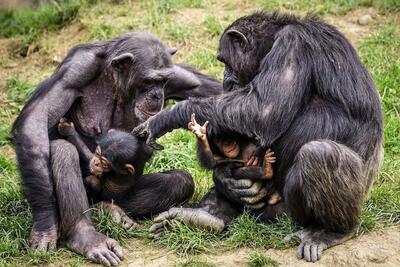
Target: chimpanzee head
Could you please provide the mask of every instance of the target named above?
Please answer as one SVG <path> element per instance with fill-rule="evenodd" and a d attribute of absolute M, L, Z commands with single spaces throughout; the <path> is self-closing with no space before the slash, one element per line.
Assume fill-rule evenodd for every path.
<path fill-rule="evenodd" d="M 233 89 L 235 85 L 244 86 L 248 84 L 256 76 L 259 71 L 259 67 L 262 60 L 268 53 L 271 49 L 275 40 L 275 35 L 287 21 L 277 14 L 268 14 L 261 12 L 257 12 L 251 15 L 242 17 L 235 21 L 229 26 L 225 30 L 221 38 L 217 56 L 218 60 L 225 64 L 223 87 L 225 91 L 229 91 Z"/>
<path fill-rule="evenodd" d="M 95 154 L 90 163 L 90 171 L 96 175 L 112 172 L 116 174 L 129 175 L 142 174 L 145 163 L 148 161 L 152 154 L 152 150 L 142 141 L 130 134 L 122 131 L 112 129 L 100 136 L 97 140 L 97 145 Z"/>
<path fill-rule="evenodd" d="M 154 115 L 162 109 L 164 101 L 164 88 L 170 83 L 178 86 L 183 89 L 189 89 L 199 86 L 200 82 L 193 74 L 172 63 L 171 57 L 177 50 L 174 48 L 166 48 L 161 41 L 149 33 L 137 32 L 133 32 L 112 40 L 113 42 L 108 51 L 109 61 L 113 74 L 116 85 L 127 101 L 133 101 L 132 106 L 135 115 L 141 123 Z"/>

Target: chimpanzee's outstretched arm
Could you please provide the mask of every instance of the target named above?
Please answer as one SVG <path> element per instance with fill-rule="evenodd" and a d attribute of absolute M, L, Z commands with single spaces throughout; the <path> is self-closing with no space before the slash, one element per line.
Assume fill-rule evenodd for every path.
<path fill-rule="evenodd" d="M 215 95 L 221 94 L 223 92 L 222 87 L 222 83 L 216 79 L 209 76 L 201 73 L 192 67 L 187 65 L 181 64 L 174 65 L 175 71 L 185 72 L 192 73 L 184 75 L 188 77 L 192 76 L 191 83 L 192 81 L 192 85 L 182 83 L 182 80 L 179 81 L 172 79 L 165 84 L 164 92 L 165 100 L 170 99 L 183 100 L 192 97 L 198 98 L 199 97 L 209 97 Z"/>
<path fill-rule="evenodd" d="M 299 37 L 299 33 L 289 28 L 295 26 L 287 26 L 278 33 L 276 40 L 271 50 L 264 59 L 260 68 L 260 72 L 247 87 L 217 96 L 204 99 L 192 99 L 180 102 L 168 109 L 162 111 L 134 130 L 135 134 L 149 137 L 149 143 L 160 136 L 173 129 L 186 127 L 186 123 L 190 120 L 190 114 L 195 113 L 199 123 L 204 123 L 207 119 L 210 123 L 209 128 L 210 134 L 217 134 L 224 131 L 234 131 L 247 136 L 260 135 L 262 146 L 268 146 L 281 136 L 288 128 L 301 107 L 304 97 L 308 92 L 311 69 L 309 65 L 309 55 L 304 48 L 303 40 Z"/>
<path fill-rule="evenodd" d="M 94 53 L 88 52 L 84 52 L 77 49 L 71 51 L 67 57 L 52 76 L 38 87 L 23 109 L 13 126 L 13 134 L 18 162 L 24 188 L 24 192 L 32 209 L 33 219 L 33 226 L 31 234 L 31 242 L 33 247 L 43 250 L 51 249 L 46 238 L 49 231 L 57 231 L 57 213 L 56 200 L 53 189 L 53 184 L 51 180 L 50 163 L 49 129 L 56 125 L 64 114 L 66 114 L 76 99 L 80 96 L 79 89 L 83 87 L 97 76 L 101 65 Z M 53 239 L 48 242 L 54 242 Z"/>

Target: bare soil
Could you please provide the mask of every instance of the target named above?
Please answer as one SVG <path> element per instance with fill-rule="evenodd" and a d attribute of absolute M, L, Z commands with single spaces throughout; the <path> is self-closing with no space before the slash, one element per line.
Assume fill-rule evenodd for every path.
<path fill-rule="evenodd" d="M 252 252 L 256 251 L 265 255 L 279 262 L 281 266 L 286 266 L 305 267 L 309 266 L 316 267 L 330 266 L 341 267 L 357 267 L 361 266 L 372 267 L 376 266 L 393 267 L 400 267 L 400 226 L 375 231 L 358 237 L 325 251 L 321 260 L 316 263 L 310 263 L 296 259 L 296 248 L 281 250 L 270 249 L 268 250 L 246 248 L 220 252 L 213 254 L 201 254 L 193 257 L 198 260 L 214 264 L 217 266 L 236 267 L 247 266 L 249 256 Z M 131 239 L 125 246 L 125 253 L 126 257 L 120 266 L 128 266 L 159 267 L 174 266 L 185 258 L 180 257 L 173 252 L 144 241 L 139 239 Z M 96 266 L 91 263 L 86 266 Z"/>

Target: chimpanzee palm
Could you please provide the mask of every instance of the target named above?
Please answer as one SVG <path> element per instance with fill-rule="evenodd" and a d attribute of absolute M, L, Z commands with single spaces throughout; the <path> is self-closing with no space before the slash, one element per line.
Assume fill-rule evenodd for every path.
<path fill-rule="evenodd" d="M 185 126 L 194 112 L 200 124 L 208 120 L 210 134 L 216 135 L 228 131 L 234 131 L 244 135 L 260 138 L 262 146 L 271 148 L 275 152 L 276 158 L 274 182 L 281 191 L 287 212 L 305 228 L 296 235 L 302 240 L 298 250 L 298 256 L 308 261 L 317 261 L 324 250 L 350 238 L 358 224 L 363 202 L 377 172 L 382 156 L 382 139 L 383 131 L 381 105 L 373 81 L 348 40 L 333 27 L 311 17 L 300 19 L 294 16 L 274 14 L 257 13 L 237 19 L 225 30 L 220 41 L 218 59 L 225 64 L 223 87 L 228 93 L 202 100 L 195 99 L 181 102 L 157 115 L 135 129 L 136 134 L 148 137 L 148 143 L 153 143 L 154 139 L 173 129 Z M 214 179 L 225 197 L 245 204 L 251 195 L 257 196 L 259 188 L 252 188 L 252 181 L 222 178 L 217 175 Z M 199 214 L 214 207 L 211 201 Z M 218 218 L 220 210 L 211 214 Z M 270 206 L 265 206 L 264 211 L 268 213 Z M 215 224 L 220 228 L 220 221 Z"/>
<path fill-rule="evenodd" d="M 59 238 L 59 233 L 69 248 L 95 261 L 106 265 L 117 264 L 122 258 L 122 250 L 116 241 L 96 232 L 90 218 L 89 205 L 82 179 L 82 173 L 89 164 L 80 158 L 74 145 L 58 136 L 57 125 L 61 117 L 73 122 L 78 132 L 87 146 L 93 152 L 96 145 L 95 137 L 111 128 L 129 130 L 161 110 L 166 98 L 185 99 L 191 96 L 208 96 L 219 93 L 222 89 L 219 82 L 197 72 L 190 67 L 173 65 L 171 57 L 177 49 L 168 49 L 155 37 L 146 33 L 134 32 L 106 41 L 79 45 L 71 49 L 53 75 L 39 86 L 21 112 L 14 125 L 13 130 L 14 141 L 25 194 L 32 210 L 33 224 L 30 239 L 31 246 L 40 250 L 54 249 Z M 172 171 L 150 175 L 138 182 L 135 195 L 131 198 L 131 205 L 137 208 L 137 213 L 131 211 L 132 215 L 141 215 L 164 210 L 188 198 L 193 190 L 193 179 L 187 172 Z"/>

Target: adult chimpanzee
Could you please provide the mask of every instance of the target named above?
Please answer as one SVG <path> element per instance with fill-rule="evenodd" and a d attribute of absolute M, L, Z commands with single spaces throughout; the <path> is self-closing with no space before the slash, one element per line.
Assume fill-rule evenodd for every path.
<path fill-rule="evenodd" d="M 283 196 L 287 212 L 305 228 L 296 234 L 301 240 L 297 255 L 307 261 L 318 261 L 323 250 L 349 239 L 358 223 L 363 201 L 375 175 L 382 157 L 382 137 L 383 133 L 381 105 L 373 81 L 348 40 L 333 27 L 309 16 L 303 19 L 288 15 L 257 13 L 237 19 L 222 34 L 217 58 L 225 64 L 223 88 L 232 92 L 202 100 L 190 100 L 181 102 L 169 109 L 161 112 L 135 129 L 136 134 L 147 136 L 149 144 L 166 132 L 179 127 L 185 127 L 194 112 L 201 123 L 209 119 L 209 130 L 212 135 L 229 131 L 260 138 L 262 146 L 271 148 L 276 156 L 274 179 Z M 220 179 L 216 174 L 215 181 L 226 197 L 246 203 L 244 196 L 257 195 L 257 188 L 253 189 L 251 181 L 228 179 Z"/>
<path fill-rule="evenodd" d="M 95 231 L 90 218 L 88 201 L 83 183 L 82 174 L 86 177 L 88 162 L 80 162 L 76 148 L 57 134 L 57 124 L 62 116 L 73 122 L 77 130 L 92 152 L 95 147 L 95 136 L 112 128 L 129 130 L 161 110 L 165 98 L 185 99 L 189 96 L 208 96 L 221 92 L 222 88 L 219 82 L 201 74 L 188 67 L 175 65 L 171 62 L 171 56 L 177 49 L 168 49 L 155 37 L 146 33 L 134 32 L 106 41 L 80 45 L 71 49 L 53 75 L 39 86 L 25 106 L 13 126 L 14 142 L 25 194 L 32 210 L 33 225 L 30 237 L 31 246 L 40 250 L 54 249 L 59 238 L 66 241 L 66 245 L 73 250 L 95 261 L 108 265 L 117 263 L 122 257 L 122 251 L 117 242 Z M 174 171 L 151 176 L 146 185 L 138 189 L 136 200 L 145 211 L 166 209 L 188 196 L 183 192 L 191 192 L 193 184 L 191 176 L 187 172 Z"/>

